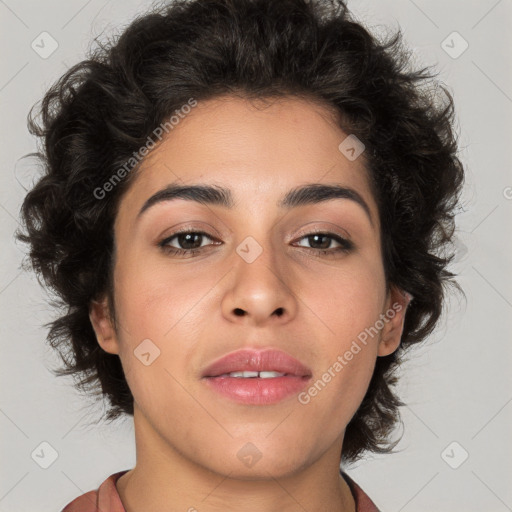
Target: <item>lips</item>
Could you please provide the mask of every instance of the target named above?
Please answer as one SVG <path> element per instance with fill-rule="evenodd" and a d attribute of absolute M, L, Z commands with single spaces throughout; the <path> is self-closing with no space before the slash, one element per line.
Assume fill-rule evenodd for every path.
<path fill-rule="evenodd" d="M 297 394 L 307 386 L 312 376 L 311 370 L 299 361 L 285 352 L 273 349 L 259 350 L 243 349 L 229 354 L 214 362 L 203 372 L 201 381 L 213 392 L 233 402 L 246 405 L 266 406 L 278 403 Z"/>
<path fill-rule="evenodd" d="M 312 373 L 310 369 L 299 361 L 285 352 L 280 350 L 273 349 L 259 350 L 243 349 L 228 354 L 215 361 L 204 370 L 201 378 L 206 378 L 217 377 L 234 372 L 276 372 L 285 374 L 285 376 L 304 377 L 310 377 Z"/>

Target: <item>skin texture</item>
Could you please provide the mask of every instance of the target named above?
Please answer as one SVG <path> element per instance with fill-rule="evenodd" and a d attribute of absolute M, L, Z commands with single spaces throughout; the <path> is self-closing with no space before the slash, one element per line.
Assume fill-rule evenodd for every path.
<path fill-rule="evenodd" d="M 352 494 L 338 472 L 345 428 L 365 396 L 377 356 L 387 355 L 398 349 L 408 299 L 393 286 L 387 294 L 380 247 L 379 218 L 362 157 L 350 162 L 337 147 L 348 135 L 336 126 L 326 107 L 298 98 L 284 98 L 264 107 L 232 95 L 199 103 L 148 156 L 121 201 L 115 224 L 116 257 L 114 287 L 117 330 L 110 320 L 106 300 L 92 303 L 90 316 L 100 345 L 108 353 L 119 354 L 133 396 L 137 459 L 136 467 L 118 480 L 117 488 L 128 512 L 172 510 L 225 511 L 237 507 L 246 511 L 355 511 Z M 296 395 L 269 406 L 237 404 L 207 388 L 200 375 L 213 360 L 240 348 L 279 348 L 311 367 L 314 382 L 348 350 L 357 336 L 393 307 L 401 308 L 307 405 L 299 403 Z M 233 209 L 180 199 L 158 203 L 137 216 L 144 202 L 156 192 L 174 182 L 181 184 L 213 184 L 231 188 L 235 202 Z M 351 199 L 335 199 L 286 211 L 276 204 L 288 190 L 309 183 L 336 184 L 355 189 L 369 206 L 372 221 L 361 206 Z M 184 227 L 209 234 L 197 242 L 202 251 L 191 257 L 166 254 L 157 243 Z M 250 235 L 264 249 L 259 258 L 248 264 L 235 250 Z M 315 229 L 350 239 L 354 245 L 352 252 L 332 252 L 341 245 L 333 238 L 315 242 L 307 237 Z M 159 348 L 161 355 L 146 367 L 133 352 L 147 338 Z M 248 468 L 236 455 L 249 441 L 262 453 L 259 462 Z M 333 255 L 319 254 L 317 248 L 327 248 Z M 177 237 L 168 244 L 183 249 Z"/>

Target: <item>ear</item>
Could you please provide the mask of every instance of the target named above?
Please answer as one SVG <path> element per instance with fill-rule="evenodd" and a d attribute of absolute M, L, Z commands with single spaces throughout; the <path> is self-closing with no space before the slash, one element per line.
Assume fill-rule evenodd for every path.
<path fill-rule="evenodd" d="M 413 298 L 409 293 L 403 291 L 396 286 L 392 285 L 387 297 L 385 310 L 381 316 L 384 322 L 384 326 L 381 333 L 378 350 L 378 356 L 385 356 L 390 354 L 397 350 L 400 344 L 407 307 Z"/>
<path fill-rule="evenodd" d="M 106 297 L 99 301 L 91 301 L 89 309 L 89 317 L 97 338 L 98 344 L 107 352 L 113 354 L 119 354 L 119 345 L 115 329 L 111 321 L 107 298 Z"/>

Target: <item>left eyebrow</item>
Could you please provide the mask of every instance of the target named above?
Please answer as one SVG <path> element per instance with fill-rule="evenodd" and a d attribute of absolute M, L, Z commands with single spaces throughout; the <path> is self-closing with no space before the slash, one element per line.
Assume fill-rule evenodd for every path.
<path fill-rule="evenodd" d="M 157 192 L 147 199 L 137 215 L 138 218 L 151 207 L 159 203 L 170 201 L 174 199 L 183 199 L 197 202 L 203 204 L 221 206 L 231 210 L 235 205 L 232 192 L 229 188 L 213 185 L 202 184 L 188 185 L 178 185 L 174 183 Z M 347 199 L 356 203 L 364 210 L 373 226 L 373 221 L 370 208 L 358 192 L 351 188 L 343 186 L 330 184 L 312 183 L 289 190 L 278 202 L 277 206 L 288 210 L 294 208 L 306 205 L 321 203 L 333 199 Z"/>

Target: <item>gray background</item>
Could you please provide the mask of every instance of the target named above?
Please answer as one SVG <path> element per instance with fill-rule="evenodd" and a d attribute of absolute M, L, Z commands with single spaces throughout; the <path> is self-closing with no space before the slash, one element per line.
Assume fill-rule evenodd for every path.
<path fill-rule="evenodd" d="M 373 456 L 346 470 L 385 512 L 500 511 L 512 510 L 512 438 L 511 333 L 512 293 L 510 265 L 512 196 L 511 153 L 512 85 L 511 46 L 512 0 L 451 1 L 401 0 L 373 1 L 351 0 L 348 7 L 375 32 L 402 27 L 407 43 L 414 49 L 418 64 L 436 64 L 442 80 L 455 95 L 462 158 L 467 170 L 464 211 L 458 216 L 458 257 L 453 268 L 467 296 L 466 302 L 454 294 L 439 327 L 429 342 L 411 356 L 399 387 L 407 406 L 402 408 L 404 433 L 395 455 Z M 111 425 L 90 423 L 101 415 L 103 406 L 88 402 L 72 389 L 72 381 L 52 376 L 48 368 L 59 361 L 45 344 L 46 329 L 42 325 L 54 317 L 34 276 L 21 270 L 22 248 L 14 243 L 12 235 L 17 226 L 18 211 L 34 170 L 21 156 L 35 150 L 35 142 L 26 130 L 26 114 L 45 91 L 71 65 L 82 59 L 91 40 L 103 32 L 109 32 L 124 25 L 150 2 L 111 0 L 50 1 L 0 0 L 2 62 L 0 70 L 1 167 L 0 212 L 1 265 L 0 270 L 0 306 L 1 378 L 0 427 L 1 435 L 0 512 L 57 511 L 79 494 L 95 488 L 111 473 L 133 467 L 135 460 L 133 426 L 130 418 Z M 59 44 L 54 53 L 44 59 L 30 46 L 46 30 Z M 46 470 L 39 466 L 52 462 L 52 450 L 41 442 L 50 443 L 58 457 Z M 470 45 L 462 55 L 463 39 L 449 35 L 456 31 Z M 452 46 L 450 57 L 441 44 Z M 45 50 L 51 49 L 49 38 L 45 40 Z"/>

